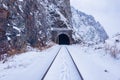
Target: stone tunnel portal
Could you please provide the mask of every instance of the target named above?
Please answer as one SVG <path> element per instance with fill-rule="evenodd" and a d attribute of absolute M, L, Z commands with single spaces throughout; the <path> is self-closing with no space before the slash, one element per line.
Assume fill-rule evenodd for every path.
<path fill-rule="evenodd" d="M 57 39 L 57 43 L 60 45 L 69 45 L 70 43 L 69 37 L 65 34 L 60 34 Z"/>
<path fill-rule="evenodd" d="M 52 28 L 54 29 L 50 29 L 51 35 L 52 35 L 51 38 L 52 41 L 60 45 L 69 45 L 73 43 L 72 34 L 73 31 L 71 29 L 63 28 Z"/>

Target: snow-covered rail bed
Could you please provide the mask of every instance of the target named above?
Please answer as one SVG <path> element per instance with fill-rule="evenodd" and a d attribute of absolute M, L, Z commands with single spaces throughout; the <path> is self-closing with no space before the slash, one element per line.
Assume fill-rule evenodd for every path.
<path fill-rule="evenodd" d="M 57 56 L 56 59 L 55 58 L 53 64 L 50 65 L 52 66 L 50 66 L 48 71 L 47 72 L 44 76 L 42 80 L 83 80 L 83 79 L 75 63 L 74 62 L 74 61 L 68 49 L 66 48 L 68 47 L 62 46 L 62 47 Z"/>
<path fill-rule="evenodd" d="M 0 61 L 0 80 L 82 80 L 81 77 L 82 74 L 83 79 L 86 80 L 120 80 L 120 59 L 117 60 L 112 58 L 111 57 L 108 53 L 107 55 L 103 49 L 97 49 L 96 51 L 94 47 L 89 47 L 77 45 L 63 46 L 56 45 L 48 49 L 41 52 L 41 51 L 34 49 L 22 54 L 13 56 L 13 57 L 8 58 L 6 62 Z M 68 52 L 67 50 L 68 48 Z"/>
<path fill-rule="evenodd" d="M 8 61 L 4 63 L 3 64 L 1 60 L 0 63 L 0 80 L 42 80 L 42 78 L 45 73 L 55 57 L 61 46 L 55 45 L 57 46 L 54 46 L 48 49 L 41 52 L 42 51 L 36 50 L 28 51 L 28 52 L 18 55 L 16 55 L 8 59 Z"/>
<path fill-rule="evenodd" d="M 79 46 L 81 45 L 77 46 L 79 45 L 74 45 L 70 46 L 67 46 L 67 47 L 71 54 L 73 59 L 74 59 L 75 62 L 82 75 L 82 76 L 84 79 L 85 80 L 120 80 L 120 60 L 116 60 L 112 58 L 108 53 L 107 55 L 103 49 L 101 49 L 95 50 L 95 49 L 91 47 Z"/>

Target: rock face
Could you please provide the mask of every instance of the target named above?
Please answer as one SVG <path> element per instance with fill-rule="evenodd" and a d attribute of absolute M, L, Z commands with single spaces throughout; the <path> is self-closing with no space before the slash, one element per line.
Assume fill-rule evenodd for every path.
<path fill-rule="evenodd" d="M 85 43 L 95 44 L 101 42 L 105 42 L 105 41 L 108 37 L 108 36 L 104 29 L 99 22 L 95 21 L 94 17 L 90 15 L 88 15 L 84 13 L 79 11 L 72 7 L 71 9 L 72 11 L 72 18 L 73 28 L 74 32 L 73 37 L 77 42 L 81 42 L 81 41 Z"/>
<path fill-rule="evenodd" d="M 6 50 L 10 49 L 8 47 L 8 43 L 6 35 L 6 31 L 7 27 L 6 25 L 8 16 L 9 16 L 9 14 L 8 10 L 6 10 L 2 8 L 0 8 L 0 53 L 2 54 L 6 52 Z"/>
<path fill-rule="evenodd" d="M 53 29 L 54 28 L 68 28 L 74 30 L 73 37 L 76 42 L 78 41 L 79 43 L 80 41 L 87 42 L 91 42 L 89 41 L 96 42 L 100 42 L 104 41 L 107 37 L 107 35 L 101 25 L 97 22 L 96 22 L 92 16 L 87 15 L 72 8 L 72 13 L 71 12 L 70 1 L 68 0 L 0 0 L 0 55 L 5 53 L 9 53 L 11 54 L 15 52 L 18 52 L 24 49 L 25 49 L 26 45 L 29 45 L 33 47 L 42 47 L 47 45 L 47 43 L 51 41 L 51 35 L 49 30 Z M 73 23 L 73 28 L 72 26 Z"/>
<path fill-rule="evenodd" d="M 71 27 L 71 15 L 72 17 L 70 6 L 70 1 L 68 0 L 0 0 L 0 54 L 5 53 L 12 50 L 20 51 L 21 49 L 25 48 L 27 44 L 29 44 L 34 47 L 37 47 L 46 46 L 51 37 L 49 30 L 50 29 L 53 27 Z"/>

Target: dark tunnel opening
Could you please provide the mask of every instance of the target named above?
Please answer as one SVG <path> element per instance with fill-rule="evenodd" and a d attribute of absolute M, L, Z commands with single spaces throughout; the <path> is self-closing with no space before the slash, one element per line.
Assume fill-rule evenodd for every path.
<path fill-rule="evenodd" d="M 69 37 L 67 35 L 63 34 L 62 34 L 58 36 L 58 44 L 61 45 L 69 45 L 70 43 Z"/>

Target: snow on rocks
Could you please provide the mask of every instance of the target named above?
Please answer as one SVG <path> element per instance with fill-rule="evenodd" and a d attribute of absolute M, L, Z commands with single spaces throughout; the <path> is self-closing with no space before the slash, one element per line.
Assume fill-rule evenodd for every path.
<path fill-rule="evenodd" d="M 8 8 L 4 3 L 3 6 L 7 11 L 8 9 Z"/>
<path fill-rule="evenodd" d="M 82 42 L 90 44 L 88 43 L 91 42 L 93 43 L 91 44 L 95 44 L 100 42 L 104 42 L 108 37 L 108 36 L 101 24 L 97 21 L 95 20 L 93 16 L 89 15 L 86 14 L 82 12 L 75 9 L 76 8 L 71 7 L 72 15 L 72 19 L 73 29 L 75 33 L 73 36 L 75 37 L 73 37 L 76 41 L 76 39 L 79 40 L 80 38 L 80 42 L 82 39 Z"/>
<path fill-rule="evenodd" d="M 13 27 L 13 28 L 20 32 L 22 31 L 18 28 L 19 27 L 14 26 Z"/>
<path fill-rule="evenodd" d="M 22 2 L 24 0 L 18 0 Z"/>

